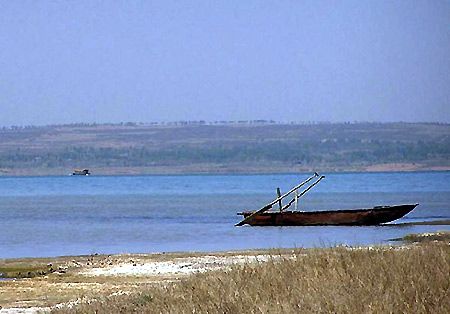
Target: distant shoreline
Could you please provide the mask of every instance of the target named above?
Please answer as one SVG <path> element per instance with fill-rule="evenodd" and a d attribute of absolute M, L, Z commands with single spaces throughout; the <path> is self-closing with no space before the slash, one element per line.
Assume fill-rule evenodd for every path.
<path fill-rule="evenodd" d="M 357 124 L 307 124 L 301 125 L 279 124 L 169 125 L 72 125 L 0 129 L 0 176 L 30 176 L 69 175 L 76 169 L 89 169 L 93 175 L 165 175 L 188 174 L 241 174 L 326 172 L 331 173 L 353 172 L 450 171 L 450 124 L 394 123 L 383 124 L 361 123 Z"/>
<path fill-rule="evenodd" d="M 103 168 L 101 169 L 89 168 L 91 175 L 109 176 L 152 175 L 235 175 L 280 174 L 295 174 L 310 173 L 316 171 L 323 173 L 388 173 L 403 172 L 407 173 L 418 172 L 441 172 L 450 171 L 450 166 L 440 166 L 426 167 L 421 165 L 407 164 L 381 164 L 362 167 L 336 168 L 319 167 L 311 168 L 305 168 L 299 167 L 295 168 L 289 167 L 281 167 L 271 168 L 254 166 L 249 168 L 240 168 L 234 165 L 222 165 L 210 164 L 208 165 L 200 165 L 167 167 L 117 168 Z M 70 176 L 74 169 L 58 168 L 54 169 L 0 169 L 0 177 L 20 177 L 25 176 L 29 177 L 50 176 Z"/>

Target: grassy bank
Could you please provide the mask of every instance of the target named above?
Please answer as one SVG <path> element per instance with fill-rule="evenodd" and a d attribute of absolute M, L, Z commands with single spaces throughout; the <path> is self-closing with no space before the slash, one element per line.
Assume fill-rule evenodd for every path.
<path fill-rule="evenodd" d="M 382 247 L 352 248 L 340 247 L 328 249 L 298 250 L 289 255 L 283 254 L 275 255 L 266 262 L 235 265 L 225 269 L 192 275 L 175 282 L 169 282 L 159 285 L 142 287 L 137 293 L 97 298 L 88 302 L 82 302 L 74 306 L 55 309 L 53 313 L 225 313 L 397 313 L 448 313 L 450 309 L 450 247 L 448 241 L 432 242 L 396 247 Z"/>
<path fill-rule="evenodd" d="M 440 231 L 438 232 L 431 233 L 417 234 L 409 234 L 401 238 L 390 239 L 392 240 L 390 241 L 401 241 L 407 243 L 427 242 L 434 241 L 445 241 L 450 243 L 450 231 Z"/>

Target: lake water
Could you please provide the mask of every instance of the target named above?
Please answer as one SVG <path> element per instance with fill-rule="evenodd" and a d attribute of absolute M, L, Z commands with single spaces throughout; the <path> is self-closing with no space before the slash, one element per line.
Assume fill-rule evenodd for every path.
<path fill-rule="evenodd" d="M 309 176 L 308 174 L 276 174 L 272 175 L 191 175 L 169 176 L 90 176 L 0 177 L 0 258 L 56 256 L 100 253 L 129 253 L 187 251 L 209 251 L 266 248 L 327 246 L 338 244 L 359 245 L 387 243 L 389 239 L 415 233 L 449 230 L 449 226 L 410 226 L 388 225 L 368 227 L 266 227 L 234 226 L 241 218 L 235 212 L 257 209 L 276 198 L 276 186 L 285 192 Z M 416 173 L 357 173 L 325 174 L 326 178 L 300 200 L 300 210 L 315 210 L 365 208 L 381 205 L 420 203 L 417 209 L 395 223 L 429 220 L 450 219 L 450 172 L 420 172 Z"/>

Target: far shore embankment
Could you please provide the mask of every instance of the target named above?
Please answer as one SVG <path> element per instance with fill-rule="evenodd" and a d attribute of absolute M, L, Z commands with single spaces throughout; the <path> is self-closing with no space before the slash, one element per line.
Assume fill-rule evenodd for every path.
<path fill-rule="evenodd" d="M 185 123 L 179 122 L 160 125 L 150 124 L 82 124 L 5 128 L 0 129 L 0 176 L 35 175 L 68 175 L 76 169 L 88 169 L 95 175 L 182 174 L 276 173 L 343 172 L 440 171 L 450 170 L 450 138 L 450 124 L 426 123 L 321 123 L 303 124 L 235 122 L 219 123 Z"/>
<path fill-rule="evenodd" d="M 233 165 L 199 164 L 201 165 L 184 166 L 150 167 L 133 167 L 125 168 L 121 167 L 103 168 L 90 168 L 91 175 L 114 176 L 129 175 L 133 176 L 146 175 L 232 175 L 275 174 L 285 174 L 289 173 L 296 174 L 310 173 L 316 171 L 323 173 L 359 173 L 414 172 L 435 172 L 450 171 L 450 165 L 434 166 L 426 166 L 415 164 L 377 164 L 361 167 L 322 167 L 310 168 L 281 166 L 275 167 L 265 165 L 261 166 L 239 165 Z M 63 176 L 72 174 L 73 169 L 66 168 L 32 169 L 5 169 L 0 169 L 0 177 L 40 176 Z"/>

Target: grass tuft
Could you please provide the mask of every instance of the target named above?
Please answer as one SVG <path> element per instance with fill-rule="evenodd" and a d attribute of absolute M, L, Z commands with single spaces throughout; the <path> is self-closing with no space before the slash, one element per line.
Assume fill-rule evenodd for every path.
<path fill-rule="evenodd" d="M 151 295 L 145 294 L 140 294 L 133 302 L 134 305 L 139 306 L 143 306 L 153 301 L 153 297 Z"/>
<path fill-rule="evenodd" d="M 401 241 L 409 243 L 424 242 L 437 241 L 450 242 L 450 231 L 441 231 L 433 233 L 415 234 L 409 234 L 401 238 L 390 239 L 392 240 L 390 241 Z"/>

